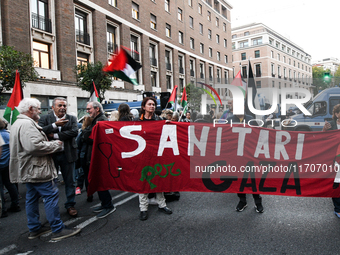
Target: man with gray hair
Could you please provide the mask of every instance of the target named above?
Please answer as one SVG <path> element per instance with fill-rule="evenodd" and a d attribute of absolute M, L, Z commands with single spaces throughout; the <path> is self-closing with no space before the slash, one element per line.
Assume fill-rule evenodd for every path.
<path fill-rule="evenodd" d="M 90 166 L 93 143 L 93 141 L 90 137 L 93 128 L 97 123 L 99 121 L 106 121 L 107 119 L 104 114 L 102 106 L 99 102 L 94 101 L 87 103 L 86 111 L 89 113 L 90 117 L 94 118 L 90 126 L 89 126 L 83 130 L 82 137 L 84 143 L 87 144 L 87 150 L 85 156 L 86 162 L 86 166 L 84 170 L 84 178 L 88 179 L 89 168 Z M 95 208 L 92 212 L 97 213 L 97 218 L 103 218 L 114 212 L 116 209 L 113 204 L 111 195 L 108 189 L 104 191 L 98 191 L 98 196 L 101 201 L 101 205 Z M 92 201 L 92 194 L 88 199 L 89 202 Z"/>
<path fill-rule="evenodd" d="M 50 154 L 61 151 L 63 146 L 63 142 L 59 140 L 49 141 L 42 129 L 37 123 L 39 121 L 41 110 L 39 100 L 32 98 L 25 98 L 19 104 L 17 109 L 20 113 L 11 128 L 10 139 L 10 178 L 13 183 L 26 183 L 26 212 L 28 223 L 28 227 L 30 232 L 28 238 L 34 239 L 52 230 L 52 235 L 51 240 L 55 241 L 75 235 L 81 231 L 81 229 L 67 229 L 64 225 L 61 219 L 58 206 L 59 192 L 57 185 L 53 180 L 57 177 L 57 171 Z M 51 227 L 42 226 L 39 220 L 39 198 L 42 197 L 44 202 L 46 217 Z"/>
<path fill-rule="evenodd" d="M 68 214 L 72 217 L 77 217 L 77 211 L 75 208 L 75 192 L 76 188 L 75 179 L 75 162 L 78 158 L 77 149 L 77 145 L 75 139 L 78 134 L 77 118 L 75 116 L 67 114 L 67 102 L 66 98 L 61 97 L 57 97 L 53 99 L 52 110 L 49 114 L 42 116 L 38 123 L 42 127 L 44 132 L 50 141 L 55 140 L 63 141 L 64 145 L 64 150 L 53 154 L 52 157 L 54 161 L 56 168 L 60 168 L 65 185 L 66 201 L 64 205 Z"/>

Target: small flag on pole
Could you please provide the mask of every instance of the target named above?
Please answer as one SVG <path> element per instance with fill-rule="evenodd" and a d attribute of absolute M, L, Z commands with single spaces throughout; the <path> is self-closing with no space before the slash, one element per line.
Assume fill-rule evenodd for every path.
<path fill-rule="evenodd" d="M 139 85 L 136 76 L 135 72 L 141 68 L 142 66 L 137 62 L 121 47 L 119 50 L 117 55 L 114 55 L 110 62 L 103 69 L 103 71 L 112 74 L 113 76 L 135 85 Z"/>
<path fill-rule="evenodd" d="M 178 86 L 176 85 L 175 85 L 171 94 L 168 102 L 167 105 L 170 104 L 173 106 L 171 107 L 173 111 L 176 111 L 177 109 L 177 90 Z"/>
<path fill-rule="evenodd" d="M 93 83 L 91 87 L 90 94 L 90 100 L 88 101 L 92 102 L 96 101 L 100 103 L 100 99 L 95 85 L 94 80 Z"/>
<path fill-rule="evenodd" d="M 187 108 L 187 100 L 186 87 L 184 87 L 183 90 L 181 101 L 181 105 L 183 108 L 183 115 L 186 114 Z"/>
<path fill-rule="evenodd" d="M 11 97 L 10 98 L 6 108 L 3 116 L 11 125 L 16 121 L 17 117 L 19 115 L 19 111 L 14 107 L 17 107 L 22 99 L 23 99 L 23 94 L 20 79 L 20 75 L 17 69 L 16 72 L 15 83 L 14 85 Z"/>
<path fill-rule="evenodd" d="M 245 97 L 246 95 L 246 88 L 247 84 L 246 83 L 242 78 L 241 71 L 239 71 L 232 82 L 231 85 L 238 86 L 242 91 L 244 95 Z"/>

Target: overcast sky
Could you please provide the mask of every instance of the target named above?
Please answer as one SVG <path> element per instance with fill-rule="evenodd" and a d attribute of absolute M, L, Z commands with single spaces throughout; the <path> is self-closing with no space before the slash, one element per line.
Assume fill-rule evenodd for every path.
<path fill-rule="evenodd" d="M 304 49 L 305 52 L 311 55 L 313 61 L 320 60 L 324 58 L 333 57 L 340 59 L 340 14 L 340 0 L 334 0 L 311 1 L 299 0 L 286 0 L 282 1 L 272 0 L 226 0 L 234 7 L 231 11 L 231 28 L 255 22 L 262 23 L 289 39 L 296 44 Z"/>

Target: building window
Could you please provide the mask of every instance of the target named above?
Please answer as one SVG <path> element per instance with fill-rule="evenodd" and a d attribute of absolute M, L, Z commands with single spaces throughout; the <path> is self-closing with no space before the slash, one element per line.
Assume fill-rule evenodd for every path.
<path fill-rule="evenodd" d="M 135 19 L 139 20 L 139 5 L 133 2 L 132 3 L 132 17 Z"/>
<path fill-rule="evenodd" d="M 150 63 L 152 66 L 156 66 L 157 68 L 157 64 L 156 49 L 156 45 L 152 44 L 150 44 L 149 47 L 149 51 Z"/>
<path fill-rule="evenodd" d="M 170 12 L 170 0 L 165 0 L 165 11 Z"/>
<path fill-rule="evenodd" d="M 280 60 L 280 54 L 277 54 L 277 58 L 279 62 Z"/>
<path fill-rule="evenodd" d="M 200 43 L 200 53 L 203 54 L 204 54 L 204 44 L 202 43 Z"/>
<path fill-rule="evenodd" d="M 193 49 L 194 49 L 194 38 L 190 38 L 190 48 Z"/>
<path fill-rule="evenodd" d="M 117 0 L 109 0 L 109 4 L 112 6 L 117 7 Z"/>
<path fill-rule="evenodd" d="M 195 65 L 194 60 L 190 59 L 189 61 L 190 75 L 190 76 L 194 77 L 195 75 Z"/>
<path fill-rule="evenodd" d="M 226 28 L 226 23 L 223 23 L 223 30 L 225 33 L 227 29 Z"/>
<path fill-rule="evenodd" d="M 259 38 L 252 39 L 252 45 L 261 45 L 262 43 L 262 38 L 263 37 Z"/>
<path fill-rule="evenodd" d="M 209 11 L 207 11 L 207 17 L 208 21 L 211 21 L 211 12 Z"/>
<path fill-rule="evenodd" d="M 200 4 L 198 4 L 198 13 L 202 15 L 202 5 Z"/>
<path fill-rule="evenodd" d="M 134 60 L 139 61 L 140 61 L 139 46 L 139 37 L 132 35 L 131 34 L 130 39 L 131 56 Z M 138 75 L 138 70 L 137 73 Z"/>
<path fill-rule="evenodd" d="M 241 60 L 246 60 L 246 53 L 241 53 Z"/>
<path fill-rule="evenodd" d="M 213 67 L 211 66 L 209 66 L 209 81 L 211 81 L 212 83 L 213 79 Z"/>
<path fill-rule="evenodd" d="M 172 69 L 171 62 L 172 64 L 171 57 L 171 52 L 169 50 L 165 50 L 165 59 L 166 69 L 169 71 L 173 70 Z"/>
<path fill-rule="evenodd" d="M 239 42 L 239 48 L 244 48 L 250 46 L 248 44 L 248 40 L 246 41 Z"/>
<path fill-rule="evenodd" d="M 211 41 L 212 36 L 212 32 L 209 28 L 208 31 L 208 39 L 210 39 Z"/>
<path fill-rule="evenodd" d="M 157 87 L 157 73 L 152 71 L 151 72 L 151 83 L 152 87 Z"/>
<path fill-rule="evenodd" d="M 245 31 L 247 32 L 244 32 L 244 36 L 246 36 L 250 35 L 249 31 Z"/>
<path fill-rule="evenodd" d="M 178 20 L 182 21 L 183 20 L 183 16 L 182 9 L 178 8 Z"/>
<path fill-rule="evenodd" d="M 199 66 L 200 70 L 200 78 L 203 79 L 204 79 L 204 72 L 205 74 L 204 69 L 204 64 L 202 63 L 200 63 L 200 68 Z"/>
<path fill-rule="evenodd" d="M 80 12 L 76 10 L 75 19 L 76 38 L 76 41 L 80 43 L 84 43 L 85 44 L 90 45 L 90 37 L 88 33 L 87 32 L 87 14 Z"/>
<path fill-rule="evenodd" d="M 221 83 L 221 69 L 218 68 L 216 69 L 217 73 L 217 83 Z M 221 92 L 217 93 L 220 94 L 220 93 Z"/>
<path fill-rule="evenodd" d="M 237 37 L 237 35 L 235 33 L 233 36 L 232 34 L 232 39 L 238 38 Z"/>
<path fill-rule="evenodd" d="M 256 77 L 261 77 L 261 65 L 259 64 L 255 64 L 255 67 Z"/>
<path fill-rule="evenodd" d="M 31 2 L 32 20 L 32 27 L 35 28 L 48 32 L 52 33 L 52 28 L 51 21 L 49 18 L 48 13 L 49 15 L 48 6 L 48 1 L 46 0 L 34 0 Z"/>
<path fill-rule="evenodd" d="M 260 56 L 260 50 L 256 50 L 255 53 L 255 58 L 259 58 Z"/>
<path fill-rule="evenodd" d="M 227 48 L 227 39 L 224 39 L 224 47 Z"/>
<path fill-rule="evenodd" d="M 271 53 L 271 58 L 274 58 L 274 54 L 272 50 Z"/>
<path fill-rule="evenodd" d="M 191 8 L 193 4 L 192 1 L 192 0 L 188 0 L 188 4 Z"/>
<path fill-rule="evenodd" d="M 167 24 L 166 25 L 166 36 L 170 38 L 171 36 L 171 25 Z"/>
<path fill-rule="evenodd" d="M 212 57 L 212 49 L 213 48 L 209 47 L 209 57 Z"/>
<path fill-rule="evenodd" d="M 283 56 L 283 62 L 286 63 L 286 58 L 287 57 Z"/>
<path fill-rule="evenodd" d="M 156 16 L 152 14 L 150 14 L 150 27 L 155 30 L 156 30 L 157 27 Z"/>
<path fill-rule="evenodd" d="M 256 81 L 256 88 L 261 88 L 261 81 Z"/>
<path fill-rule="evenodd" d="M 226 55 L 224 55 L 224 62 L 227 63 L 228 63 L 228 56 Z"/>
<path fill-rule="evenodd" d="M 184 74 L 184 66 L 183 61 L 184 59 L 182 55 L 179 55 L 178 58 L 179 72 L 180 74 Z"/>
<path fill-rule="evenodd" d="M 172 89 L 172 84 L 171 80 L 172 80 L 170 75 L 166 75 L 166 81 L 167 89 Z"/>
<path fill-rule="evenodd" d="M 220 61 L 220 52 L 217 51 L 217 60 Z"/>
<path fill-rule="evenodd" d="M 235 42 L 232 42 L 232 50 L 234 50 L 236 46 L 235 47 Z"/>
<path fill-rule="evenodd" d="M 219 18 L 216 18 L 216 27 L 219 27 Z"/>
<path fill-rule="evenodd" d="M 220 42 L 220 38 L 218 34 L 216 34 L 216 43 L 219 44 Z"/>
<path fill-rule="evenodd" d="M 200 34 L 203 34 L 203 24 L 199 23 L 199 26 Z"/>
<path fill-rule="evenodd" d="M 116 43 L 116 27 L 109 25 L 107 25 L 107 38 L 108 52 L 113 53 L 115 52 L 117 46 Z"/>
<path fill-rule="evenodd" d="M 193 17 L 189 16 L 189 24 L 190 28 L 193 28 L 194 24 L 194 21 Z"/>
<path fill-rule="evenodd" d="M 274 64 L 271 64 L 271 71 L 272 75 L 276 75 L 275 74 Z"/>
<path fill-rule="evenodd" d="M 50 69 L 50 62 L 49 45 L 47 44 L 34 41 L 33 42 L 33 52 L 34 66 L 37 67 L 43 68 Z"/>
<path fill-rule="evenodd" d="M 183 32 L 179 31 L 179 43 L 182 44 L 183 44 Z"/>
<path fill-rule="evenodd" d="M 89 62 L 89 55 L 84 53 L 78 52 L 77 53 L 77 65 L 83 65 L 87 66 Z"/>

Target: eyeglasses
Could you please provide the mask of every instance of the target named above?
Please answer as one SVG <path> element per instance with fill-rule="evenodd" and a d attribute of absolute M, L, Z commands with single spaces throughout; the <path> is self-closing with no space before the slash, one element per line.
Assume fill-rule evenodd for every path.
<path fill-rule="evenodd" d="M 58 107 L 62 107 L 66 108 L 66 105 L 64 104 L 59 104 Z"/>

